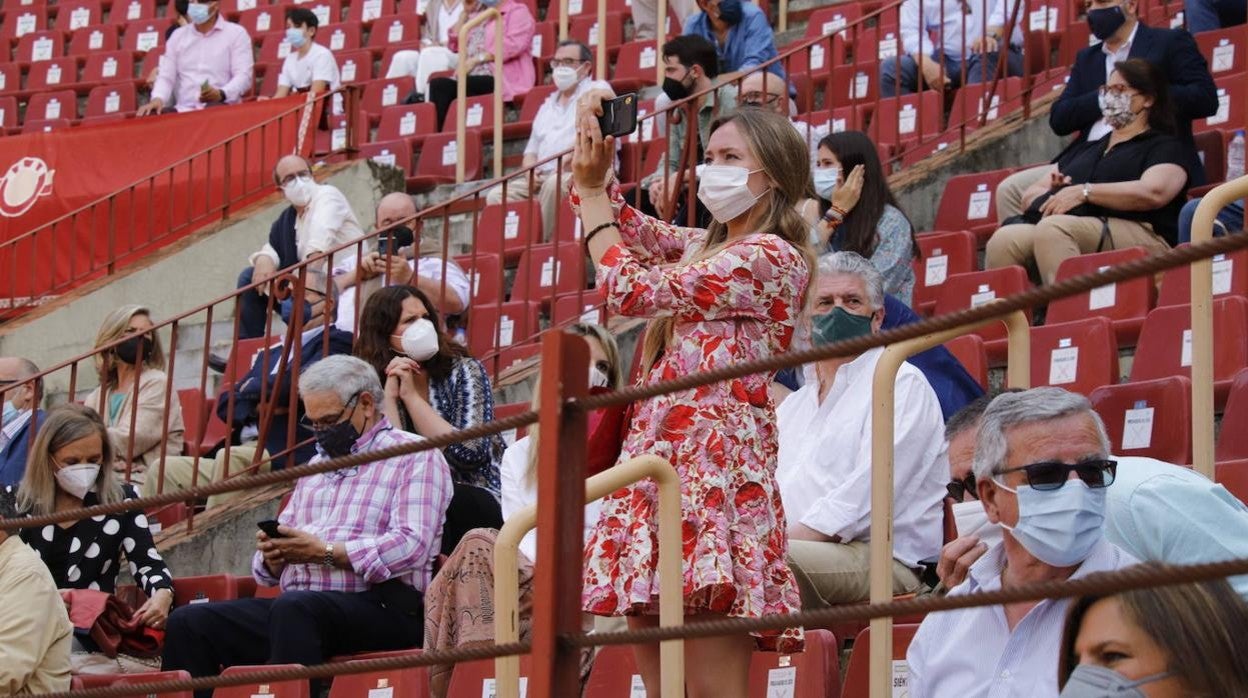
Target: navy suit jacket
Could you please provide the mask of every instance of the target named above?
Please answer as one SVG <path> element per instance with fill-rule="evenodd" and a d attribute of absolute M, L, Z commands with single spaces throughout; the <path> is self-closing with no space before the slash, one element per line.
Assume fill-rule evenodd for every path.
<path fill-rule="evenodd" d="M 1206 61 L 1192 37 L 1186 30 L 1155 28 L 1140 23 L 1129 51 L 1129 58 L 1142 58 L 1159 67 L 1168 80 L 1169 95 L 1175 114 L 1176 136 L 1188 149 L 1189 188 L 1205 183 L 1204 171 L 1195 149 L 1192 133 L 1192 121 L 1215 114 L 1218 108 L 1217 90 Z M 1098 42 L 1079 51 L 1072 67 L 1069 81 L 1050 113 L 1050 126 L 1058 136 L 1079 132 L 1079 136 L 1069 147 L 1085 142 L 1088 131 L 1102 116 L 1098 100 L 1098 90 L 1107 80 L 1103 42 Z"/>
<path fill-rule="evenodd" d="M 0 452 L 0 487 L 18 485 L 24 474 L 28 453 L 32 423 L 36 433 L 44 418 L 44 412 L 37 409 L 32 417 L 23 428 L 19 430 Z"/>

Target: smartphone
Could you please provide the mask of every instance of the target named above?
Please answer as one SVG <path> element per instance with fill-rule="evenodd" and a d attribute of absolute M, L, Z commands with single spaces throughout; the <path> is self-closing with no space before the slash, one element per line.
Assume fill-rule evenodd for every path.
<path fill-rule="evenodd" d="M 599 118 L 599 123 L 603 136 L 621 137 L 630 134 L 636 130 L 638 105 L 636 93 L 630 93 L 602 103 L 603 114 Z"/>
<path fill-rule="evenodd" d="M 270 539 L 286 537 L 278 532 L 278 521 L 273 519 L 259 521 L 257 524 L 258 528 L 264 532 Z"/>

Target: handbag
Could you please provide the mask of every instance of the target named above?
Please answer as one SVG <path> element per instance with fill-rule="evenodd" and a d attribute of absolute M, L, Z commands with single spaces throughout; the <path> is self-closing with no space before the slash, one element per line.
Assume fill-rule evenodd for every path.
<path fill-rule="evenodd" d="M 165 632 L 147 627 L 134 617 L 135 613 L 131 606 L 114 595 L 102 591 L 73 589 L 60 592 L 76 634 L 88 636 L 104 655 L 114 659 L 120 653 L 142 658 L 158 657 L 161 653 Z"/>
<path fill-rule="evenodd" d="M 633 403 L 592 410 L 588 416 L 588 434 L 586 476 L 588 477 L 604 471 L 617 463 L 633 417 Z M 611 392 L 608 388 L 595 388 L 590 389 L 591 395 Z"/>

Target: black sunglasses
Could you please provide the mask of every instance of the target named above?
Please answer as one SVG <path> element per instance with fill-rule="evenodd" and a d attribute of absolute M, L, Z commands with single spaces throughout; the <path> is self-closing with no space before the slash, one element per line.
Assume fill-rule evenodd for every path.
<path fill-rule="evenodd" d="M 1060 489 L 1067 482 L 1071 471 L 1076 472 L 1081 480 L 1090 488 L 1102 488 L 1111 485 L 1115 480 L 1117 461 L 1105 459 L 1093 459 L 1074 464 L 1047 461 L 1035 463 L 1014 468 L 994 470 L 994 474 L 1003 474 L 1022 470 L 1026 474 L 1027 484 L 1035 490 L 1049 491 Z"/>
<path fill-rule="evenodd" d="M 976 479 L 973 473 L 961 480 L 955 479 L 946 484 L 947 493 L 949 497 L 953 499 L 957 502 L 963 501 L 965 495 L 969 494 L 974 499 L 978 500 Z"/>

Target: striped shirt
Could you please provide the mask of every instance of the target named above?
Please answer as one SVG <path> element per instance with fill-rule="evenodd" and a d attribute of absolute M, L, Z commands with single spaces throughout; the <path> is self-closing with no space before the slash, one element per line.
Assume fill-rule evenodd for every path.
<path fill-rule="evenodd" d="M 433 564 L 440 551 L 442 529 L 453 488 L 450 471 L 440 451 L 431 450 L 299 479 L 289 503 L 278 517 L 280 524 L 315 535 L 325 541 L 344 544 L 352 567 L 351 571 L 314 564 L 290 564 L 281 573 L 280 585 L 283 591 L 295 590 L 360 592 L 394 577 L 423 592 L 431 578 Z M 356 442 L 351 453 L 373 451 L 418 441 L 422 438 L 393 428 L 382 415 L 377 423 Z M 264 565 L 259 551 L 253 556 L 252 573 L 259 583 L 269 586 L 280 584 Z M 326 459 L 319 450 L 312 463 Z"/>
<path fill-rule="evenodd" d="M 942 698 L 947 696 L 997 698 L 1054 697 L 1058 695 L 1057 671 L 1063 628 L 1070 600 L 1042 600 L 1010 632 L 1002 606 L 985 606 L 928 615 L 919 628 L 907 652 L 910 698 Z M 1003 544 L 999 542 L 971 567 L 967 581 L 952 590 L 951 596 L 999 590 L 1006 559 Z M 1102 538 L 1070 578 L 1077 579 L 1092 573 L 1128 567 L 1139 561 Z"/>

